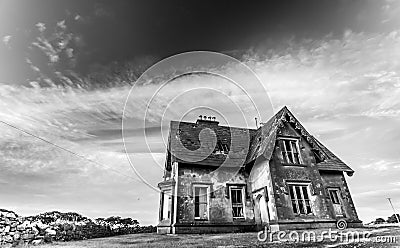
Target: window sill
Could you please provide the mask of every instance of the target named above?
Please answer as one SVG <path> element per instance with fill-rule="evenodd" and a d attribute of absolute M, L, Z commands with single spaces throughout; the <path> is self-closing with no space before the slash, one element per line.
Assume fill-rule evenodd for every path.
<path fill-rule="evenodd" d="M 195 221 L 208 221 L 208 219 L 204 219 L 203 217 L 203 219 L 197 218 L 195 218 Z"/>
<path fill-rule="evenodd" d="M 295 214 L 295 217 L 314 217 L 316 216 L 312 213 L 308 214 Z"/>
<path fill-rule="evenodd" d="M 290 163 L 282 163 L 283 166 L 293 166 L 302 167 L 306 167 L 309 165 L 305 164 L 298 164 L 292 163 L 294 164 Z"/>

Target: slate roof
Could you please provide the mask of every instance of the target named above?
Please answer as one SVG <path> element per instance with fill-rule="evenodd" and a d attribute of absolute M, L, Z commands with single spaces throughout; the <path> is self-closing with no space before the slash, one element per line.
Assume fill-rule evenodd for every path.
<path fill-rule="evenodd" d="M 168 152 L 170 153 L 169 156 L 173 156 L 175 161 L 193 164 L 203 164 L 213 166 L 220 166 L 223 164 L 227 166 L 242 166 L 245 162 L 247 156 L 247 152 L 253 135 L 256 130 L 252 129 L 234 127 L 222 126 L 218 125 L 218 122 L 212 121 L 199 121 L 196 123 L 171 121 L 170 125 L 169 144 Z M 213 153 L 213 151 L 217 145 L 215 140 L 221 144 L 226 145 L 230 151 L 228 154 L 218 153 Z"/>
<path fill-rule="evenodd" d="M 344 171 L 350 175 L 355 172 L 336 156 L 326 147 L 314 137 L 308 133 L 300 123 L 285 106 L 258 129 L 252 129 L 223 126 L 218 125 L 218 122 L 201 120 L 196 123 L 171 121 L 169 138 L 167 164 L 173 156 L 175 161 L 193 164 L 197 164 L 213 166 L 243 166 L 260 159 L 270 159 L 275 146 L 277 133 L 280 127 L 284 126 L 284 122 L 291 123 L 293 127 L 297 130 L 320 155 L 323 161 L 317 164 L 319 170 L 330 171 Z M 216 145 L 215 139 L 221 144 L 229 145 L 230 154 L 220 154 L 212 153 Z"/>
<path fill-rule="evenodd" d="M 314 138 L 314 139 L 318 145 L 328 156 L 329 157 L 322 162 L 316 164 L 318 165 L 319 170 L 333 171 L 337 171 L 337 170 L 346 172 L 350 175 L 354 173 L 354 171 L 336 156 L 327 148 L 323 145 L 318 140 Z"/>

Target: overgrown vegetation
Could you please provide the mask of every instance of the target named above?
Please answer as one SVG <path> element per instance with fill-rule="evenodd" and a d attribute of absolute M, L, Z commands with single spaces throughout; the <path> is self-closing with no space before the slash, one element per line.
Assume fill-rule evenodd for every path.
<path fill-rule="evenodd" d="M 73 212 L 64 213 L 57 211 L 48 212 L 33 216 L 23 217 L 19 216 L 12 211 L 0 209 L 0 246 L 8 244 L 12 245 L 29 243 L 36 244 L 55 241 L 61 241 L 82 240 L 95 238 L 108 237 L 125 234 L 146 233 L 156 232 L 156 227 L 152 226 L 141 226 L 137 220 L 130 218 L 124 218 L 117 216 L 113 216 L 106 218 L 98 218 L 94 220 Z"/>

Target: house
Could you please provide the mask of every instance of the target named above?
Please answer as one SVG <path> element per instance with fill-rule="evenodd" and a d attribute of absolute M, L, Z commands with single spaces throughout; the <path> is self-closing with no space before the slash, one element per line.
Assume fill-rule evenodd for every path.
<path fill-rule="evenodd" d="M 251 129 L 223 126 L 213 118 L 201 118 L 195 123 L 171 121 L 164 174 L 164 180 L 158 185 L 160 189 L 160 201 L 158 233 L 197 233 L 253 231 L 260 230 L 267 224 L 274 230 L 335 227 L 337 220 L 342 219 L 346 220 L 349 226 L 361 226 L 358 216 L 344 175 L 352 176 L 354 171 L 307 131 L 285 106 L 267 122 L 257 129 Z"/>

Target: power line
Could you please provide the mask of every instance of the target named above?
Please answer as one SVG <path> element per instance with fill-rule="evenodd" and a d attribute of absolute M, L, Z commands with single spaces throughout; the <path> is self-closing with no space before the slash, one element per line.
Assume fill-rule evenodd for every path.
<path fill-rule="evenodd" d="M 19 131 L 29 135 L 38 139 L 42 141 L 60 149 L 76 156 L 80 158 L 88 161 L 97 165 L 101 166 L 114 172 L 120 175 L 134 180 L 134 181 L 141 182 L 141 181 L 135 178 L 128 175 L 122 173 L 109 167 L 109 166 L 103 164 L 99 162 L 86 157 L 68 149 L 54 143 L 39 136 L 22 129 L 18 127 L 1 120 L 0 121 L 0 122 Z"/>

